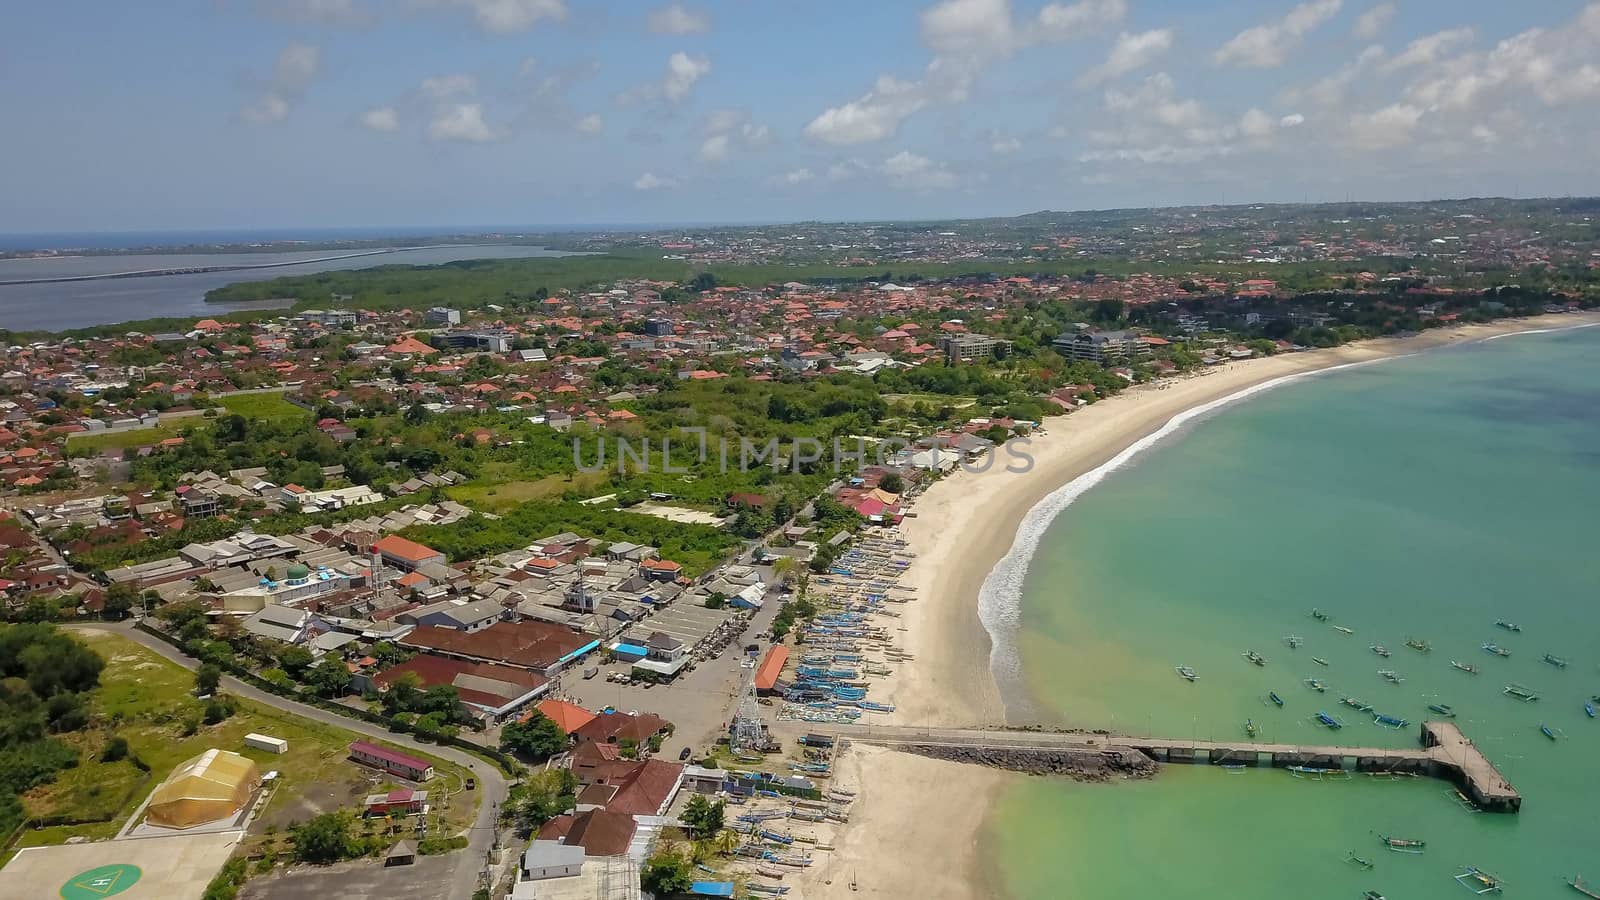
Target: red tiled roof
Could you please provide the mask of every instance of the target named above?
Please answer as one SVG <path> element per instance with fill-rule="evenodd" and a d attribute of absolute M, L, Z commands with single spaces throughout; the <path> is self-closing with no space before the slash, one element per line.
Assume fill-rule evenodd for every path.
<path fill-rule="evenodd" d="M 772 646 L 763 660 L 756 673 L 754 681 L 757 690 L 768 690 L 772 689 L 789 656 L 789 649 L 781 644 Z"/>
<path fill-rule="evenodd" d="M 439 551 L 397 535 L 387 535 L 373 544 L 371 548 L 382 554 L 394 557 L 410 563 L 418 563 L 442 555 Z"/>

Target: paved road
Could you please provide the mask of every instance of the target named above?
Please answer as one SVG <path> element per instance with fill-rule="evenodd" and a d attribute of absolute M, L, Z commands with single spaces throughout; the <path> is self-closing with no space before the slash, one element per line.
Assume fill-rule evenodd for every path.
<path fill-rule="evenodd" d="M 468 767 L 478 779 L 479 812 L 469 835 L 469 846 L 465 852 L 456 854 L 456 868 L 449 897 L 453 900 L 467 900 L 478 886 L 478 877 L 487 854 L 491 851 L 498 828 L 496 814 L 508 795 L 509 783 L 506 776 L 494 764 L 458 749 L 419 741 L 408 735 L 393 733 L 382 727 L 288 699 L 259 689 L 226 674 L 222 683 L 230 693 L 313 720 L 429 754 Z M 79 624 L 72 627 L 115 632 L 190 670 L 198 669 L 198 662 L 166 643 L 132 627 L 132 622 Z"/>

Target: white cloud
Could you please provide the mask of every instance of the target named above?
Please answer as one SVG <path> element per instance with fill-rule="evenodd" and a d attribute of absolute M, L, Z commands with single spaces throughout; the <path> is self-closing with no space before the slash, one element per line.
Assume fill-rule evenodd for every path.
<path fill-rule="evenodd" d="M 1405 68 L 1435 63 L 1460 46 L 1470 43 L 1474 36 L 1474 29 L 1470 27 L 1459 27 L 1428 35 L 1414 40 L 1400 53 L 1385 63 L 1382 68 L 1384 72 L 1392 72 Z"/>
<path fill-rule="evenodd" d="M 1242 115 L 1239 124 L 1239 132 L 1248 138 L 1257 139 L 1268 137 L 1276 130 L 1277 124 L 1271 116 L 1257 108 L 1251 108 Z"/>
<path fill-rule="evenodd" d="M 1489 52 L 1471 52 L 1421 65 L 1425 72 L 1407 89 L 1405 102 L 1433 113 L 1462 113 L 1496 102 L 1512 109 L 1526 105 L 1530 96 L 1551 107 L 1600 97 L 1600 66 L 1595 61 L 1600 54 L 1600 3 L 1592 3 L 1569 25 L 1553 29 L 1533 28 L 1501 41 Z"/>
<path fill-rule="evenodd" d="M 437 141 L 451 141 L 473 143 L 482 143 L 495 140 L 499 135 L 484 122 L 482 105 L 475 103 L 458 103 L 445 106 L 429 124 L 429 137 Z"/>
<path fill-rule="evenodd" d="M 1075 82 L 1082 87 L 1096 85 L 1144 67 L 1158 59 L 1170 49 L 1174 36 L 1170 29 L 1160 29 L 1135 34 L 1121 33 L 1103 63 L 1084 72 Z"/>
<path fill-rule="evenodd" d="M 925 157 L 903 150 L 885 160 L 882 169 L 892 187 L 905 190 L 924 191 L 946 189 L 956 186 L 957 177 L 943 165 Z"/>
<path fill-rule="evenodd" d="M 590 114 L 579 119 L 575 125 L 576 130 L 583 134 L 590 135 L 597 135 L 603 132 L 604 128 L 604 122 L 602 118 L 599 114 Z"/>
<path fill-rule="evenodd" d="M 924 41 L 934 53 L 920 80 L 901 79 L 891 74 L 880 75 L 871 89 L 855 100 L 825 109 L 806 126 L 805 135 L 821 142 L 844 145 L 881 140 L 895 136 L 902 121 L 931 105 L 965 102 L 976 79 L 987 66 L 1025 46 L 1080 37 L 1116 23 L 1127 14 L 1127 0 L 1082 0 L 1076 3 L 1049 3 L 1032 19 L 1016 18 L 1010 0 L 942 0 L 923 12 L 920 21 Z"/>
<path fill-rule="evenodd" d="M 276 123 L 286 119 L 294 102 L 298 101 L 320 72 L 321 60 L 319 47 L 292 41 L 280 53 L 276 60 L 271 74 L 262 85 L 256 98 L 244 107 L 241 113 L 245 121 L 260 125 Z"/>
<path fill-rule="evenodd" d="M 1134 162 L 1149 165 L 1177 165 L 1190 164 L 1230 155 L 1233 149 L 1226 145 L 1180 146 L 1169 143 L 1146 147 L 1127 147 L 1108 150 L 1097 150 L 1084 153 L 1079 156 L 1079 162 Z"/>
<path fill-rule="evenodd" d="M 1301 45 L 1305 36 L 1337 14 L 1342 5 L 1342 0 L 1311 0 L 1295 7 L 1281 19 L 1247 29 L 1239 33 L 1215 52 L 1214 61 L 1220 65 L 1235 65 L 1263 68 L 1270 68 L 1282 65 L 1293 51 Z"/>
<path fill-rule="evenodd" d="M 651 191 L 678 187 L 678 181 L 670 177 L 659 177 L 650 172 L 646 172 L 634 181 L 634 189 L 641 191 Z"/>
<path fill-rule="evenodd" d="M 999 155 L 1008 155 L 1019 151 L 1023 146 L 1023 141 L 1013 136 L 1008 136 L 997 132 L 990 135 L 990 149 L 992 153 Z"/>
<path fill-rule="evenodd" d="M 704 56 L 692 57 L 680 50 L 669 57 L 667 74 L 661 86 L 661 92 L 670 102 L 677 103 L 685 99 L 698 81 L 711 71 L 711 62 Z"/>
<path fill-rule="evenodd" d="M 290 108 L 288 101 L 276 93 L 268 93 L 262 95 L 242 109 L 241 113 L 244 119 L 251 124 L 262 125 L 277 123 L 287 118 Z"/>
<path fill-rule="evenodd" d="M 567 12 L 565 0 L 421 0 L 427 5 L 440 8 L 457 9 L 469 13 L 480 28 L 488 32 L 504 34 L 524 31 L 543 21 L 559 21 L 565 19 Z"/>
<path fill-rule="evenodd" d="M 476 78 L 467 74 L 452 74 L 427 78 L 420 83 L 418 91 L 427 100 L 438 101 L 471 94 L 476 90 Z"/>
<path fill-rule="evenodd" d="M 1304 115 L 1297 113 L 1293 113 L 1282 116 L 1279 121 L 1279 127 L 1287 129 L 1297 127 L 1305 123 L 1306 119 Z"/>
<path fill-rule="evenodd" d="M 710 28 L 710 20 L 704 13 L 690 10 L 677 2 L 649 13 L 648 24 L 650 30 L 659 34 L 679 35 L 704 32 Z"/>
<path fill-rule="evenodd" d="M 374 21 L 375 17 L 356 0 L 255 0 L 254 6 L 260 12 L 273 18 L 297 24 L 348 26 L 364 26 Z"/>
<path fill-rule="evenodd" d="M 705 161 L 717 161 L 727 158 L 734 149 L 750 150 L 765 146 L 770 140 L 770 131 L 767 126 L 752 122 L 747 110 L 729 108 L 715 111 L 707 117 L 705 128 L 706 136 L 698 153 Z"/>
<path fill-rule="evenodd" d="M 822 142 L 844 145 L 880 140 L 894 135 L 903 120 L 926 106 L 928 101 L 921 83 L 902 81 L 886 75 L 879 78 L 871 91 L 856 100 L 824 111 L 804 128 L 805 134 Z"/>
<path fill-rule="evenodd" d="M 1396 103 L 1371 113 L 1357 114 L 1351 118 L 1347 132 L 1348 143 L 1357 149 L 1370 150 L 1384 149 L 1405 144 L 1411 140 L 1412 134 L 1424 114 L 1424 110 L 1416 106 L 1402 103 Z"/>
<path fill-rule="evenodd" d="M 781 177 L 781 181 L 786 184 L 795 185 L 806 183 L 813 181 L 817 176 L 808 168 L 800 168 L 784 173 Z"/>
<path fill-rule="evenodd" d="M 399 113 L 393 106 L 384 106 L 370 109 L 363 113 L 360 119 L 362 125 L 370 130 L 384 132 L 392 132 L 397 130 L 399 126 Z"/>
<path fill-rule="evenodd" d="M 1363 12 L 1357 20 L 1353 32 L 1356 37 L 1365 40 L 1371 40 L 1377 38 L 1387 27 L 1392 20 L 1396 12 L 1395 4 L 1391 2 L 1382 2 Z"/>

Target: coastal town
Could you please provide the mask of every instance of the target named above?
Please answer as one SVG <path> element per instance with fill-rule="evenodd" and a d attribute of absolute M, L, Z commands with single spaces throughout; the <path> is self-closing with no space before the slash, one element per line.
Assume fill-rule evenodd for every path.
<path fill-rule="evenodd" d="M 649 252 L 695 270 L 683 279 L 629 277 L 556 290 L 529 281 L 486 301 L 480 289 L 416 292 L 427 302 L 399 306 L 375 294 L 393 272 L 349 273 L 315 289 L 293 278 L 248 289 L 295 292 L 283 310 L 11 338 L 0 352 L 0 594 L 19 643 L 75 635 L 117 671 L 159 672 L 171 695 L 109 715 L 71 715 L 63 701 L 108 710 L 109 676 L 39 698 L 80 770 L 59 764 L 7 795 L 0 821 L 14 859 L 0 885 L 40 883 L 90 867 L 113 835 L 161 836 L 194 864 L 180 871 L 141 854 L 137 866 L 182 897 L 458 896 L 611 899 L 651 895 L 824 897 L 900 876 L 859 849 L 889 813 L 861 801 L 905 776 L 868 739 L 872 726 L 1005 725 L 999 705 L 959 700 L 947 682 L 988 668 L 965 623 L 989 567 L 953 566 L 952 558 L 998 560 L 1039 498 L 1184 410 L 1280 378 L 1526 322 L 1588 321 L 1593 289 L 1519 286 L 1483 274 L 1439 275 L 1442 258 L 1531 272 L 1570 262 L 1571 247 L 1532 252 L 1513 230 L 1481 229 L 1468 242 L 1292 241 L 1268 234 L 1228 267 L 1134 271 L 728 281 L 709 266 L 779 262 L 805 231 L 655 235 Z M 1000 254 L 999 238 L 891 233 L 876 245 L 862 231 L 837 261 L 956 263 Z M 143 774 L 114 802 L 88 802 L 81 779 L 128 761 Z M 1127 250 L 1094 232 L 1052 236 L 1049 247 L 1100 256 Z M 1289 284 L 1272 277 L 1278 266 L 1311 261 L 1344 266 Z M 1381 269 L 1349 265 L 1378 255 L 1413 258 Z M 20 650 L 4 672 L 35 677 Z M 1243 228 L 1252 212 L 1214 213 Z"/>

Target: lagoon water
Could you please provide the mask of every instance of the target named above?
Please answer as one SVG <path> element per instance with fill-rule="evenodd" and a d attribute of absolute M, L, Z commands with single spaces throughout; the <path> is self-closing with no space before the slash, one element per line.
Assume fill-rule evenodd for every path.
<path fill-rule="evenodd" d="M 1030 779 L 1001 798 L 987 829 L 992 859 L 1013 897 L 1082 896 L 1116 900 L 1165 896 L 1273 900 L 1289 896 L 1356 898 L 1370 888 L 1393 898 L 1467 896 L 1450 878 L 1468 863 L 1503 876 L 1516 897 L 1577 896 L 1558 877 L 1584 871 L 1600 881 L 1600 728 L 1582 708 L 1600 684 L 1600 328 L 1505 338 L 1318 376 L 1263 393 L 1190 425 L 1083 495 L 1049 526 L 1029 567 L 1021 598 L 1020 652 L 1034 716 L 1051 722 L 1167 736 L 1242 737 L 1247 718 L 1261 725 L 1263 740 L 1413 747 L 1431 701 L 1451 704 L 1461 725 L 1525 797 L 1520 816 L 1474 813 L 1460 807 L 1445 783 L 1429 779 L 1306 781 L 1282 771 L 1173 766 L 1146 783 L 1089 785 Z M 1413 724 L 1395 731 L 1338 702 L 1350 695 Z M 1389 852 L 1379 844 L 1380 832 L 1428 841 L 1422 856 Z M 1541 694 L 1525 704 L 1501 693 L 1513 681 Z M 1321 709 L 1347 723 L 1335 734 L 1310 720 Z M 1309 616 L 1315 607 L 1356 632 L 1348 637 Z M 1344 861 L 1351 849 L 1377 863 L 1369 873 Z M 1503 660 L 1480 649 L 1489 640 L 1514 654 Z M 1251 648 L 1268 657 L 1261 669 L 1241 658 Z M 1173 672 L 1182 663 L 1200 674 L 1192 685 Z M 1408 637 L 1431 642 L 1429 654 L 1405 647 Z M 1546 652 L 1570 661 L 1563 671 L 1541 660 Z M 1406 680 L 1394 686 L 1376 674 L 1392 668 Z M 1324 695 L 1302 684 L 1310 676 L 1329 683 Z M 1452 658 L 1478 666 L 1477 676 L 1453 669 Z M 1521 624 L 1520 634 L 1495 627 L 1501 617 Z M 1287 701 L 1281 710 L 1265 701 L 1270 690 Z M 1305 638 L 1297 651 L 1282 641 L 1290 633 Z M 1540 734 L 1541 722 L 1558 731 L 1557 742 Z M 1391 650 L 1386 660 L 1368 649 L 1376 642 Z"/>
<path fill-rule="evenodd" d="M 570 254 L 524 245 L 454 245 L 246 270 L 72 282 L 0 285 L 0 328 L 19 331 L 60 330 L 148 318 L 214 315 L 237 309 L 268 308 L 282 304 L 229 304 L 205 303 L 207 291 L 240 282 L 387 265 L 433 265 L 462 260 L 565 256 Z M 0 281 L 85 275 L 197 266 L 256 265 L 339 256 L 351 251 L 299 251 L 282 253 L 188 254 L 149 254 L 0 260 Z"/>

